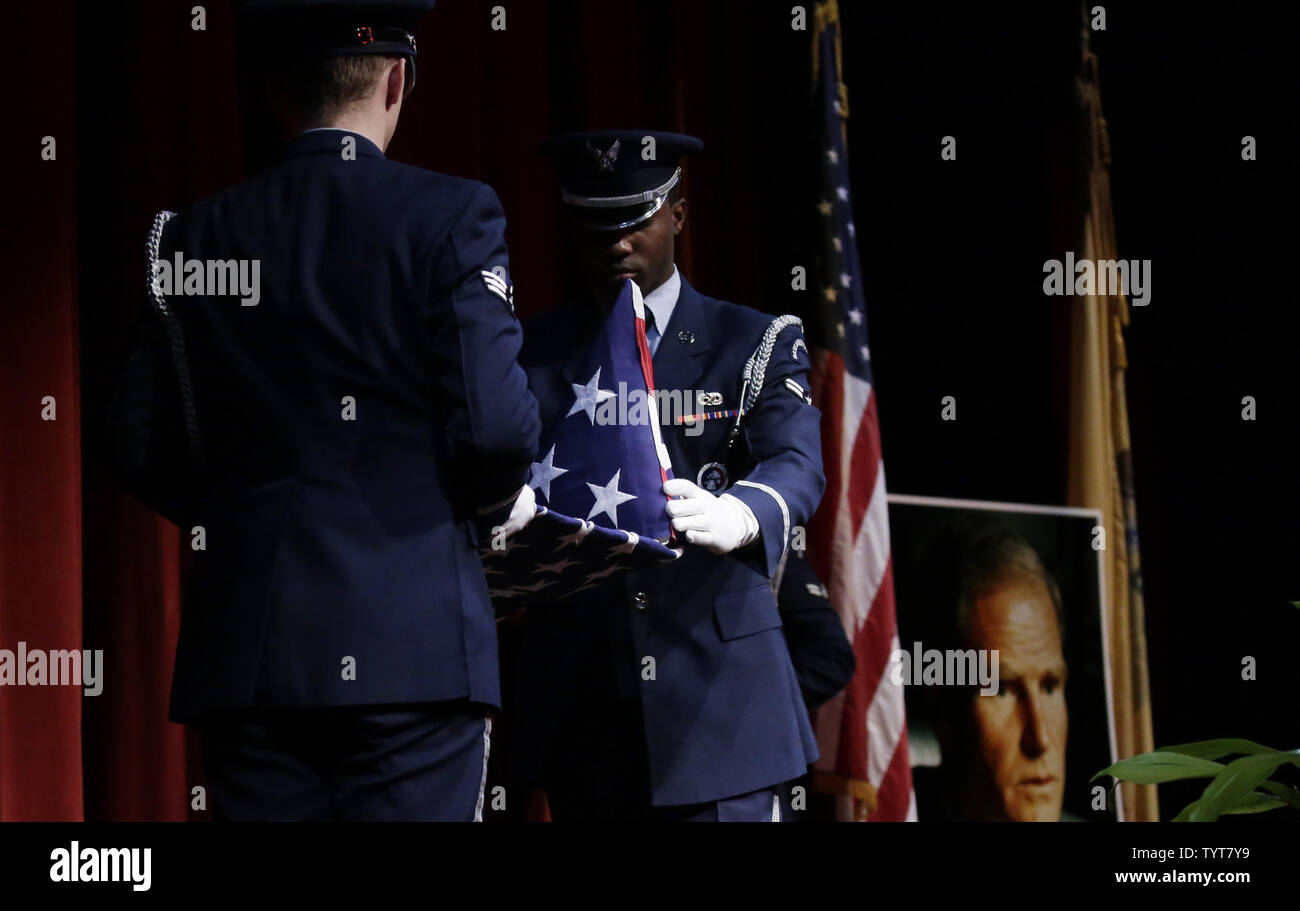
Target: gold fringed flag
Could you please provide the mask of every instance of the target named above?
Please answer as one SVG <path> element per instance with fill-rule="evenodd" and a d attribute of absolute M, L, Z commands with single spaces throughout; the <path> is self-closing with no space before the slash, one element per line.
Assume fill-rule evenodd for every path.
<path fill-rule="evenodd" d="M 1108 294 L 1109 288 L 1096 282 L 1091 292 L 1071 299 L 1069 323 L 1070 343 L 1070 422 L 1068 486 L 1070 504 L 1100 510 L 1104 516 L 1106 617 L 1116 742 L 1119 758 L 1153 750 L 1141 581 L 1125 381 L 1127 363 L 1122 329 L 1129 324 L 1129 304 L 1122 289 Z M 1085 128 L 1084 166 L 1087 171 L 1088 199 L 1079 259 L 1095 262 L 1118 259 L 1109 182 L 1110 153 L 1106 124 L 1101 108 L 1096 58 L 1085 45 L 1078 87 Z M 1120 784 L 1125 820 L 1158 821 L 1155 786 Z"/>

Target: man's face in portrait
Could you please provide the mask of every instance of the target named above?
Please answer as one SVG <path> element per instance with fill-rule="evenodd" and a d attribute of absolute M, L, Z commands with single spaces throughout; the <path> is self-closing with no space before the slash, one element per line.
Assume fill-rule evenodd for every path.
<path fill-rule="evenodd" d="M 588 285 L 599 300 L 605 300 L 617 294 L 627 279 L 631 278 L 645 296 L 657 288 L 672 275 L 674 258 L 674 242 L 685 221 L 685 199 L 678 199 L 675 203 L 669 200 L 649 219 L 631 227 L 618 230 L 599 230 L 575 225 L 576 247 L 580 265 Z"/>
<path fill-rule="evenodd" d="M 1068 720 L 1064 689 L 1067 671 L 1063 655 L 1061 634 L 1050 591 L 1041 579 L 1014 575 L 978 596 L 971 605 L 970 623 L 971 647 L 999 651 L 999 693 L 973 696 L 974 767 L 966 792 L 968 818 L 1020 821 L 1059 821 L 1063 801 Z"/>

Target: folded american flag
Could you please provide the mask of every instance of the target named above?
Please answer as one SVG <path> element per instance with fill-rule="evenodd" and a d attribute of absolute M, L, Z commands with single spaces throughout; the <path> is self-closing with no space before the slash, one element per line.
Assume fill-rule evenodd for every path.
<path fill-rule="evenodd" d="M 622 571 L 644 568 L 676 558 L 661 485 L 672 476 L 667 450 L 662 443 L 649 347 L 645 335 L 644 306 L 639 288 L 630 279 L 624 286 L 592 346 L 572 390 L 573 399 L 563 419 L 543 429 L 539 461 L 533 464 L 530 484 L 537 493 L 538 516 L 500 550 L 489 547 L 482 550 L 485 571 L 497 612 L 512 610 L 540 597 L 551 602 L 595 587 Z"/>

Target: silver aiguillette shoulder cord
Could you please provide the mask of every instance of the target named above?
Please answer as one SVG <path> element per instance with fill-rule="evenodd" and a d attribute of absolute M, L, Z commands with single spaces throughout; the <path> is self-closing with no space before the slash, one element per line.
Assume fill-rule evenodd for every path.
<path fill-rule="evenodd" d="M 741 418 L 754 407 L 762 391 L 765 379 L 765 373 L 773 351 L 776 339 L 783 330 L 792 325 L 803 327 L 802 320 L 792 315 L 787 314 L 775 318 L 768 326 L 758 347 L 746 363 L 742 375 L 741 403 L 728 437 L 728 450 L 730 450 L 739 434 Z"/>
<path fill-rule="evenodd" d="M 191 378 L 186 354 L 182 327 L 164 299 L 157 282 L 157 266 L 162 235 L 165 225 L 176 213 L 164 209 L 155 216 L 147 239 L 147 286 L 152 307 L 162 323 L 166 332 L 173 364 L 180 390 L 187 432 L 189 452 L 195 472 L 201 472 L 204 466 L 203 448 L 196 412 Z"/>

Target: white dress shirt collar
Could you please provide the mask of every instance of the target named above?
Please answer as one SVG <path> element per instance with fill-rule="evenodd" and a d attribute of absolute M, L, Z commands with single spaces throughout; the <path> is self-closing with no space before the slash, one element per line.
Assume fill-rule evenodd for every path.
<path fill-rule="evenodd" d="M 665 333 L 680 294 L 681 278 L 674 263 L 672 275 L 658 287 L 644 297 L 644 304 L 650 310 L 654 317 L 656 327 L 661 336 Z"/>

